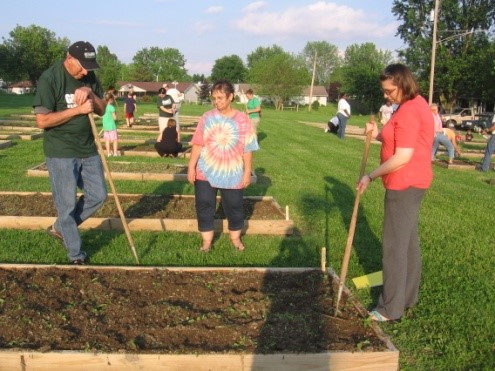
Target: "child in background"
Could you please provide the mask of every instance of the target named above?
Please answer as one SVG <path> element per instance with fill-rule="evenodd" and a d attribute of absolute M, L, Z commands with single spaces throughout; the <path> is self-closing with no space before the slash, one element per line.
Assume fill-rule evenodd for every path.
<path fill-rule="evenodd" d="M 473 139 L 472 129 L 471 131 L 470 127 L 467 131 L 466 135 L 465 136 L 465 141 L 467 142 L 471 142 Z"/>
<path fill-rule="evenodd" d="M 115 99 L 113 94 L 107 92 L 104 97 L 107 103 L 103 117 L 103 122 L 104 138 L 108 157 L 115 156 L 119 155 L 117 150 L 118 144 L 117 140 L 118 140 L 117 130 L 115 121 L 117 118 L 116 110 L 114 104 Z M 110 145 L 110 141 L 112 143 L 113 153 L 111 150 Z"/>

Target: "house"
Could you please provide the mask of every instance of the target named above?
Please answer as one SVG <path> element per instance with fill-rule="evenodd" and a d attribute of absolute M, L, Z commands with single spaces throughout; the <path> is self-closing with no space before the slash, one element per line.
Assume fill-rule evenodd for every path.
<path fill-rule="evenodd" d="M 175 86 L 179 92 L 184 93 L 184 102 L 197 103 L 198 99 L 197 89 L 198 91 L 198 85 L 190 82 L 181 82 L 177 83 L 169 82 L 150 82 L 128 81 L 118 81 L 117 85 L 121 87 L 118 91 L 118 96 L 122 97 L 127 94 L 128 90 L 132 88 L 137 96 L 152 95 L 157 95 L 159 89 L 165 85 L 169 87 Z"/>
<path fill-rule="evenodd" d="M 9 93 L 16 94 L 26 94 L 30 93 L 34 91 L 33 87 L 30 81 L 26 80 L 27 81 L 22 81 L 9 85 L 7 90 Z"/>
<path fill-rule="evenodd" d="M 324 86 L 313 86 L 313 90 L 311 99 L 311 103 L 317 101 L 318 101 L 320 105 L 325 106 L 327 105 L 327 100 L 328 94 Z M 252 89 L 256 95 L 256 88 L 254 85 L 246 84 L 235 84 L 235 95 L 239 98 L 239 102 L 244 104 L 248 101 L 245 94 L 247 90 Z M 294 103 L 302 105 L 308 105 L 310 101 L 311 87 L 309 86 L 303 89 L 302 95 L 298 97 L 294 97 L 291 99 Z"/>

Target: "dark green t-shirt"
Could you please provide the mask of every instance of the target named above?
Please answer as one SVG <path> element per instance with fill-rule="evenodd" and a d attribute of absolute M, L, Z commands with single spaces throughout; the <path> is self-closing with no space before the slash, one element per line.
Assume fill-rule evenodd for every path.
<path fill-rule="evenodd" d="M 77 80 L 68 73 L 63 65 L 62 60 L 55 63 L 44 72 L 39 79 L 33 105 L 35 113 L 52 112 L 59 112 L 75 106 L 74 99 L 74 91 L 78 88 L 86 86 L 90 87 L 97 96 L 102 97 L 103 92 L 99 83 L 96 78 L 95 74 L 91 71 L 81 79 Z M 52 128 L 45 129 L 43 146 L 45 156 L 49 157 L 68 158 L 85 158 L 96 155 L 97 151 L 88 115 L 81 115 L 73 118 L 66 123 Z"/>
<path fill-rule="evenodd" d="M 169 95 L 165 95 L 163 98 L 159 96 L 158 95 L 157 102 L 157 106 L 159 110 L 159 116 L 162 117 L 173 117 L 172 113 L 162 111 L 160 108 L 162 106 L 167 109 L 172 109 L 174 102 L 173 98 Z"/>

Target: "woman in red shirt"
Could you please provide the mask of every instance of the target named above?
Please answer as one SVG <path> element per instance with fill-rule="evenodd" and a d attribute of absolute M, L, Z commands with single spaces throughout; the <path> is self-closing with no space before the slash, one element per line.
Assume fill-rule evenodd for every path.
<path fill-rule="evenodd" d="M 357 188 L 362 193 L 375 178 L 381 177 L 385 188 L 382 256 L 383 274 L 383 289 L 375 309 L 370 312 L 371 319 L 377 321 L 400 320 L 405 309 L 414 306 L 418 300 L 418 296 L 421 273 L 421 261 L 418 230 L 419 210 L 422 199 L 432 180 L 431 151 L 434 138 L 434 120 L 427 102 L 419 93 L 419 88 L 416 80 L 408 68 L 401 64 L 388 65 L 380 77 L 381 84 L 385 99 L 399 106 L 379 133 L 376 123 L 366 123 L 366 132 L 372 131 L 372 136 L 382 142 L 381 153 L 381 165 L 359 180 Z"/>

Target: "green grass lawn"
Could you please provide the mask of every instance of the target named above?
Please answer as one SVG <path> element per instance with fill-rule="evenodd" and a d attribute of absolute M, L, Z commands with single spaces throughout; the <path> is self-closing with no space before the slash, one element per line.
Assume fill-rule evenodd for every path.
<path fill-rule="evenodd" d="M 245 191 L 247 195 L 272 195 L 284 209 L 288 204 L 291 218 L 295 221 L 296 235 L 288 237 L 244 236 L 246 251 L 242 254 L 236 253 L 225 236 L 220 237 L 210 254 L 199 254 L 200 236 L 195 233 L 173 233 L 133 232 L 136 249 L 143 265 L 175 266 L 248 266 L 320 267 L 320 247 L 327 247 L 327 262 L 336 272 L 340 271 L 352 210 L 364 141 L 348 138 L 342 142 L 336 136 L 323 133 L 322 129 L 303 124 L 303 121 L 325 123 L 335 112 L 334 105 L 309 112 L 305 109 L 280 112 L 264 108 L 259 134 L 261 148 L 254 156 L 254 168 L 259 180 Z M 495 177 L 495 172 L 485 173 L 451 170 L 434 166 L 435 179 L 423 202 L 420 223 L 423 264 L 423 272 L 419 303 L 400 324 L 383 324 L 383 328 L 400 351 L 400 368 L 406 370 L 489 370 L 495 368 L 495 232 L 494 221 L 495 187 L 488 182 Z M 346 283 L 366 306 L 371 306 L 377 298 L 378 290 L 356 290 L 350 278 L 381 270 L 381 234 L 384 190 L 379 181 L 375 182 L 361 198 L 352 254 Z M 26 176 L 27 169 L 43 162 L 42 140 L 16 141 L 14 146 L 0 151 L 0 190 L 25 191 L 50 191 L 48 178 L 31 178 Z M 0 262 L 65 264 L 65 252 L 43 231 L 0 230 Z M 134 260 L 123 232 L 82 231 L 83 242 L 93 264 L 132 265 Z M 193 194 L 193 188 L 185 182 L 154 182 L 114 181 L 120 193 L 160 193 Z M 0 119 L 12 114 L 30 113 L 32 97 L 0 95 Z M 209 106 L 182 105 L 183 115 L 201 115 Z M 379 145 L 372 145 L 368 165 L 369 171 L 379 163 Z M 184 160 L 136 157 L 125 158 L 131 161 L 169 162 L 188 163 Z M 139 106 L 139 114 L 157 111 L 152 103 Z M 363 125 L 367 117 L 352 116 L 348 125 Z"/>

